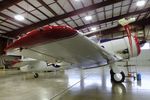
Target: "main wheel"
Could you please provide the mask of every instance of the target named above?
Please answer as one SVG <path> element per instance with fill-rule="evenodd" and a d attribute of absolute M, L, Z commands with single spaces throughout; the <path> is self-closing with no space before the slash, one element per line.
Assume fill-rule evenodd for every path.
<path fill-rule="evenodd" d="M 123 71 L 122 70 L 121 74 L 123 77 L 121 81 L 124 82 L 125 78 L 125 75 Z"/>
<path fill-rule="evenodd" d="M 112 69 L 110 70 L 111 80 L 112 81 L 114 80 L 112 78 L 115 73 L 114 73 Z"/>
<path fill-rule="evenodd" d="M 34 73 L 34 78 L 38 78 L 39 76 L 39 74 L 38 73 Z"/>
<path fill-rule="evenodd" d="M 125 78 L 125 76 L 124 72 L 116 73 L 115 74 L 112 70 L 110 71 L 111 77 L 111 81 L 115 82 L 116 83 L 120 83 L 124 82 Z"/>

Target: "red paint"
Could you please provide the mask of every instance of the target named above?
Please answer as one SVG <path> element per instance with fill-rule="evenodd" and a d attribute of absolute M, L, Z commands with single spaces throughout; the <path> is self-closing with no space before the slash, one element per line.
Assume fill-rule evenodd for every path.
<path fill-rule="evenodd" d="M 12 60 L 12 65 L 14 65 L 21 62 L 20 60 L 14 60 L 13 62 Z"/>
<path fill-rule="evenodd" d="M 129 25 L 125 25 L 124 27 L 127 32 L 127 34 L 129 41 L 130 49 L 132 57 L 133 55 L 133 49 L 132 44 L 131 33 L 129 27 Z"/>
<path fill-rule="evenodd" d="M 78 34 L 76 30 L 70 27 L 64 26 L 51 26 L 47 25 L 41 28 L 37 29 L 36 29 L 30 32 L 29 32 L 25 35 L 9 45 L 4 49 L 6 50 L 16 48 L 27 48 L 32 46 L 39 45 L 45 43 L 51 42 L 62 39 L 72 37 Z"/>
<path fill-rule="evenodd" d="M 138 56 L 141 52 L 141 50 L 140 46 L 139 41 L 136 35 L 134 35 L 134 38 L 136 45 L 138 53 Z"/>

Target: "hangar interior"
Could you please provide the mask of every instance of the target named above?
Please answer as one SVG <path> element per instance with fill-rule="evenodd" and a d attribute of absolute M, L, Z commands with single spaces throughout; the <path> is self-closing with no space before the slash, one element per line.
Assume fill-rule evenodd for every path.
<path fill-rule="evenodd" d="M 0 0 L 0 92 L 0 100 L 43 100 L 123 100 L 127 99 L 132 100 L 149 100 L 150 88 L 150 77 L 150 41 L 149 43 L 150 35 L 150 0 Z M 6 59 L 2 58 L 5 53 L 4 50 L 7 45 L 23 36 L 27 33 L 35 29 L 41 29 L 44 25 L 64 26 L 68 26 L 79 31 L 83 36 L 87 37 L 92 40 L 115 39 L 122 38 L 128 35 L 125 30 L 117 21 L 123 18 L 130 19 L 135 19 L 130 25 L 130 30 L 135 33 L 140 41 L 147 41 L 141 47 L 141 54 L 138 56 L 127 60 L 122 62 L 118 62 L 117 65 L 124 71 L 126 76 L 124 82 L 120 83 L 114 83 L 110 81 L 110 72 L 109 65 L 102 67 L 94 68 L 90 69 L 72 68 L 68 68 L 68 66 L 58 68 L 57 71 L 55 68 L 48 72 L 39 72 L 39 78 L 34 78 L 31 72 L 22 72 L 16 67 L 11 67 L 12 63 L 18 63 L 11 60 L 14 59 L 21 59 L 23 56 L 11 56 Z M 139 77 L 136 75 L 140 75 L 140 79 L 136 79 Z"/>

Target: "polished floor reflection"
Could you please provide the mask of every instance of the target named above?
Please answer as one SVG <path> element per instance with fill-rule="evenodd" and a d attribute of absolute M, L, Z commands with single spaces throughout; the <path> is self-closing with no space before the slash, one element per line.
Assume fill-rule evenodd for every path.
<path fill-rule="evenodd" d="M 104 67 L 100 68 L 88 69 L 86 70 L 72 69 L 65 71 L 56 72 L 44 73 L 40 73 L 40 77 L 38 79 L 34 79 L 31 73 L 25 74 L 17 73 L 13 73 L 0 71 L 0 100 L 141 100 L 141 99 L 145 100 L 149 100 L 150 96 L 150 68 L 148 67 L 139 67 L 138 70 L 141 74 L 142 76 L 142 80 L 140 81 L 133 80 L 133 78 L 127 78 L 124 83 L 120 84 L 117 84 L 111 83 L 109 73 L 109 68 L 107 67 Z"/>

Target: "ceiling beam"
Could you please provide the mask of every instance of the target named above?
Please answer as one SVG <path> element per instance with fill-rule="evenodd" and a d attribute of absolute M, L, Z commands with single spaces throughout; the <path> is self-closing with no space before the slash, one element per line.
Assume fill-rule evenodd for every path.
<path fill-rule="evenodd" d="M 30 5 L 35 9 L 37 10 L 41 13 L 48 18 L 50 17 L 47 15 L 36 7 L 36 6 L 27 0 L 23 0 L 26 2 Z"/>
<path fill-rule="evenodd" d="M 0 13 L 0 17 L 1 16 L 7 19 L 19 24 L 24 26 L 26 25 L 28 25 L 22 22 L 18 21 L 11 17 L 2 13 Z"/>
<path fill-rule="evenodd" d="M 0 11 L 1 11 L 8 8 L 9 7 L 15 4 L 20 2 L 21 1 L 23 0 L 4 0 L 0 2 Z"/>
<path fill-rule="evenodd" d="M 7 9 L 15 4 L 16 4 L 22 1 L 23 0 L 4 0 L 0 2 L 0 11 L 2 11 L 6 9 Z M 12 21 L 21 25 L 25 25 L 27 24 L 14 20 L 13 18 L 2 13 L 0 13 L 0 17 L 1 16 Z M 10 24 L 13 25 L 15 24 L 7 22 L 6 22 L 4 19 L 5 22 Z M 18 27 L 18 25 L 14 25 L 17 27 Z"/>
<path fill-rule="evenodd" d="M 47 9 L 54 15 L 57 15 L 57 13 L 52 9 L 42 0 L 38 0 L 38 2 L 39 2 Z"/>
<path fill-rule="evenodd" d="M 109 22 L 116 20 L 120 20 L 119 19 L 131 16 L 139 14 L 150 11 L 150 7 L 145 9 L 144 9 L 133 12 L 132 12 L 122 15 L 110 18 L 103 20 L 102 20 L 88 24 L 82 26 L 76 27 L 77 30 L 85 28 L 92 26 L 97 25 L 104 23 Z"/>
<path fill-rule="evenodd" d="M 89 11 L 99 8 L 109 5 L 119 2 L 123 1 L 125 0 L 109 0 L 102 2 L 92 5 L 79 9 L 71 12 L 60 15 L 58 15 L 54 17 L 41 21 L 31 25 L 26 26 L 17 30 L 10 32 L 9 31 L 7 35 L 10 36 L 14 37 L 18 35 L 23 34 L 36 28 L 40 27 L 44 25 L 49 24 L 56 21 L 61 20 L 65 18 L 66 18 L 76 15 L 87 12 L 88 11 Z"/>
<path fill-rule="evenodd" d="M 122 27 L 123 26 L 119 25 L 118 26 L 108 29 L 100 31 L 101 32 L 97 32 L 92 34 L 92 33 L 85 36 L 92 37 L 90 36 L 101 34 L 106 35 L 119 32 L 123 31 Z M 150 18 L 146 19 L 144 19 L 134 22 L 129 25 L 134 26 L 137 28 L 144 27 L 142 26 L 150 24 L 149 21 L 150 23 Z"/>
<path fill-rule="evenodd" d="M 9 22 L 5 21 L 7 20 L 1 19 L 0 20 L 0 21 L 10 24 L 16 27 L 21 27 L 19 25 Z"/>

